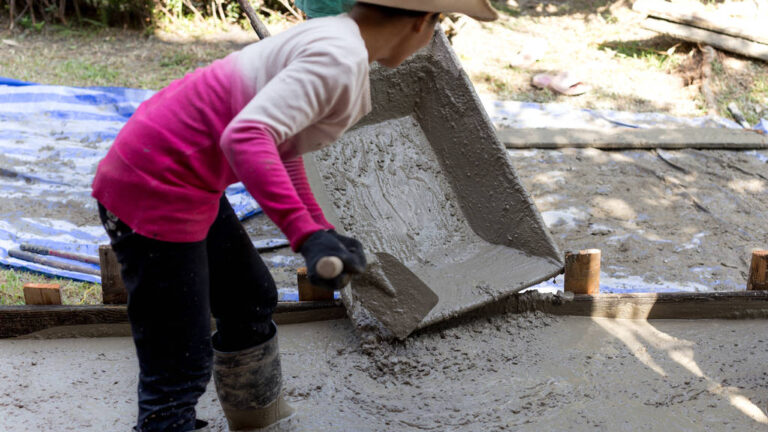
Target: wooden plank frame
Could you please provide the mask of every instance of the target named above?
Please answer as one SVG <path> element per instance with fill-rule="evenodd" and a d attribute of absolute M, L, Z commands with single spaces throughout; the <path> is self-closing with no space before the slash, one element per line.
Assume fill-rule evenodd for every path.
<path fill-rule="evenodd" d="M 89 305 L 87 306 L 8 306 L 0 307 L 0 338 L 17 337 L 57 327 L 114 324 L 128 324 L 127 306 L 123 305 Z M 279 302 L 273 317 L 277 324 L 288 324 L 327 320 L 340 319 L 346 317 L 346 311 L 339 301 L 333 302 Z"/>
<path fill-rule="evenodd" d="M 564 295 L 547 295 L 534 292 L 518 294 L 489 308 L 483 308 L 483 313 L 504 312 L 520 313 L 537 311 L 560 316 L 577 316 L 622 319 L 768 319 L 768 291 L 738 291 L 736 292 L 612 294 L 576 295 L 570 298 Z M 0 308 L 0 338 L 17 337 L 57 327 L 99 324 L 128 324 L 126 306 L 8 306 Z M 277 324 L 287 324 L 338 319 L 346 317 L 346 310 L 340 302 L 280 302 L 273 316 Z M 478 310 L 468 316 L 477 315 Z"/>
<path fill-rule="evenodd" d="M 518 128 L 502 128 L 496 132 L 500 140 L 509 149 L 531 149 L 596 148 L 604 150 L 645 150 L 661 148 L 666 149 L 714 149 L 737 150 L 768 149 L 768 137 L 753 131 L 714 128 L 648 129 L 631 129 L 627 128 L 601 131 L 597 130 L 562 128 Z"/>
<path fill-rule="evenodd" d="M 563 296 L 550 296 L 549 301 L 531 298 L 535 296 L 545 297 L 537 293 L 525 293 L 517 296 L 517 312 L 537 311 L 564 316 L 581 316 L 603 318 L 627 319 L 727 319 L 768 318 L 768 291 L 737 291 L 735 292 L 712 292 L 692 293 L 688 292 L 616 294 L 576 295 L 570 300 Z"/>

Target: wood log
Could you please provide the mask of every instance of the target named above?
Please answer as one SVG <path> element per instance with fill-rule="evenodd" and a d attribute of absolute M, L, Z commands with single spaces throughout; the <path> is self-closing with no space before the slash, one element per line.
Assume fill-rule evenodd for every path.
<path fill-rule="evenodd" d="M 642 26 L 647 29 L 661 33 L 680 39 L 696 43 L 704 43 L 723 50 L 766 61 L 768 61 L 768 44 L 764 44 L 747 40 L 742 38 L 727 35 L 672 22 L 654 18 L 649 18 L 643 21 Z"/>
<path fill-rule="evenodd" d="M 107 304 L 127 304 L 127 292 L 120 273 L 120 266 L 110 245 L 99 245 L 99 251 L 102 287 L 102 303 Z"/>
<path fill-rule="evenodd" d="M 29 283 L 22 286 L 26 305 L 61 305 L 62 303 L 61 288 L 59 284 Z"/>
<path fill-rule="evenodd" d="M 748 277 L 747 290 L 768 290 L 768 250 L 756 250 L 758 251 L 753 251 L 749 275 Z"/>
<path fill-rule="evenodd" d="M 16 337 L 55 327 L 110 324 L 123 324 L 128 323 L 127 307 L 123 305 L 94 305 L 92 306 L 11 306 L 0 307 L 0 338 Z M 340 319 L 346 317 L 346 310 L 340 302 L 279 302 L 273 316 L 273 320 L 278 324 L 288 324 L 327 320 Z"/>
<path fill-rule="evenodd" d="M 598 294 L 600 290 L 600 271 L 601 251 L 598 249 L 590 249 L 586 250 L 582 250 L 576 253 L 566 252 L 565 257 L 565 278 L 564 287 L 565 291 L 577 294 Z"/>
<path fill-rule="evenodd" d="M 532 148 L 545 149 L 574 148 L 596 148 L 608 150 L 667 149 L 714 149 L 737 150 L 768 149 L 768 137 L 755 132 L 735 129 L 715 128 L 648 129 L 638 129 L 620 128 L 608 130 L 530 128 L 510 129 L 499 129 L 496 134 L 508 149 L 528 149 Z"/>
<path fill-rule="evenodd" d="M 655 17 L 667 20 L 737 37 L 764 44 L 768 44 L 768 33 L 765 26 L 754 20 L 737 19 L 724 16 L 716 11 L 711 12 L 691 10 L 690 6 L 655 0 L 638 0 L 633 5 L 633 10 Z"/>

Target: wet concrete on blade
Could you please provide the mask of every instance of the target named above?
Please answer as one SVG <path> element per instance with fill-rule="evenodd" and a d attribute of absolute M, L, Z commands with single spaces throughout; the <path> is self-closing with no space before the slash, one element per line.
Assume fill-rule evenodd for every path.
<path fill-rule="evenodd" d="M 361 339 L 347 320 L 281 326 L 279 332 L 287 398 L 298 408 L 296 416 L 273 431 L 513 431 L 572 430 L 746 431 L 766 428 L 768 340 L 765 321 L 643 321 L 578 318 L 555 318 L 539 314 L 506 315 L 483 318 L 415 335 L 404 343 L 392 345 Z M 0 431 L 110 431 L 129 430 L 135 416 L 137 367 L 132 344 L 129 338 L 104 338 L 98 339 L 2 340 L 0 348 Z M 198 407 L 198 416 L 212 421 L 213 431 L 227 430 L 211 384 Z"/>

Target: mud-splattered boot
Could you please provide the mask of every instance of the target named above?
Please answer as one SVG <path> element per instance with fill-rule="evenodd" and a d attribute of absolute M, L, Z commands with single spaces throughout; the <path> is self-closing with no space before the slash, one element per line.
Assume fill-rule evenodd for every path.
<path fill-rule="evenodd" d="M 278 348 L 276 324 L 272 323 L 274 333 L 270 339 L 256 346 L 241 351 L 227 352 L 217 350 L 216 343 L 217 339 L 214 333 L 214 362 L 213 373 L 219 400 L 232 431 L 250 431 L 267 427 L 291 416 L 295 411 L 282 397 L 282 376 Z"/>

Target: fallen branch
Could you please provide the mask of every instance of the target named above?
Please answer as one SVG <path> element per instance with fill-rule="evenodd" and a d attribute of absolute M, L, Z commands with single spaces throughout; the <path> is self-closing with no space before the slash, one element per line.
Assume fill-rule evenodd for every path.
<path fill-rule="evenodd" d="M 239 4 L 248 18 L 253 28 L 261 40 L 265 39 L 265 38 L 270 36 L 270 32 L 258 17 L 249 0 L 238 0 Z"/>
<path fill-rule="evenodd" d="M 285 0 L 277 0 L 295 17 L 300 20 L 304 20 L 301 16 L 296 10 L 291 7 L 289 3 Z"/>
<path fill-rule="evenodd" d="M 722 16 L 716 12 L 692 11 L 690 6 L 677 4 L 656 0 L 639 0 L 632 6 L 635 11 L 667 20 L 742 38 L 768 45 L 768 33 L 765 26 L 753 20 L 736 19 Z"/>
<path fill-rule="evenodd" d="M 705 43 L 721 49 L 768 62 L 768 45 L 747 40 L 742 38 L 730 36 L 710 31 L 688 26 L 654 18 L 648 18 L 641 23 L 644 28 L 694 43 Z"/>
<path fill-rule="evenodd" d="M 201 13 L 194 6 L 191 2 L 190 0 L 182 0 L 185 5 L 191 10 L 200 21 L 204 21 L 204 19 Z"/>

